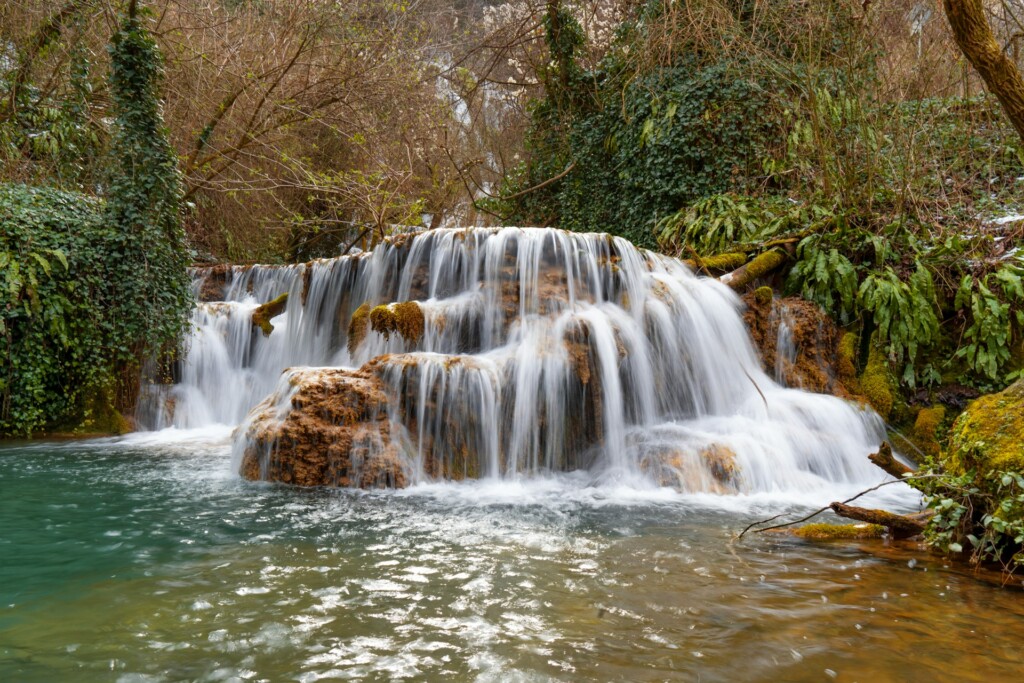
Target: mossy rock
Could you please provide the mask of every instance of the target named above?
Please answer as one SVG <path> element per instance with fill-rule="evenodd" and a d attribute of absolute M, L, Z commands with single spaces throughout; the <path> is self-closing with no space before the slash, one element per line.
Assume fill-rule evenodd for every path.
<path fill-rule="evenodd" d="M 284 312 L 286 308 L 289 294 L 285 292 L 274 299 L 260 306 L 253 311 L 252 316 L 252 324 L 260 328 L 264 336 L 268 336 L 273 332 L 274 327 L 269 320 Z"/>
<path fill-rule="evenodd" d="M 806 540 L 858 540 L 880 538 L 886 533 L 886 528 L 880 525 L 872 524 L 837 524 L 815 523 L 804 525 L 792 530 L 793 535 Z"/>
<path fill-rule="evenodd" d="M 857 364 L 857 349 L 859 337 L 856 333 L 850 332 L 842 334 L 838 348 L 838 358 L 837 369 L 840 379 L 847 384 L 855 383 L 857 372 L 856 368 Z M 851 385 L 850 389 L 855 389 Z"/>
<path fill-rule="evenodd" d="M 952 472 L 961 474 L 973 469 L 982 477 L 1004 471 L 1024 471 L 1024 378 L 1002 392 L 981 397 L 970 404 L 954 423 L 951 433 L 946 466 Z"/>
<path fill-rule="evenodd" d="M 923 408 L 918 412 L 914 424 L 911 441 L 926 455 L 934 457 L 941 454 L 941 445 L 938 438 L 939 428 L 946 416 L 946 407 L 940 404 L 935 406 Z"/>
<path fill-rule="evenodd" d="M 759 305 L 764 306 L 770 305 L 774 297 L 774 290 L 768 286 L 762 286 L 755 290 L 754 295 L 755 300 Z"/>
<path fill-rule="evenodd" d="M 858 382 L 859 386 L 859 391 L 882 418 L 888 421 L 892 415 L 895 401 L 890 378 L 889 369 L 884 354 L 876 345 L 872 344 L 864 370 Z"/>
<path fill-rule="evenodd" d="M 369 327 L 369 318 L 371 309 L 369 304 L 363 303 L 352 314 L 348 330 L 347 348 L 350 354 L 353 354 L 365 337 Z"/>
<path fill-rule="evenodd" d="M 414 346 L 418 344 L 422 338 L 425 328 L 425 318 L 420 305 L 415 301 L 376 306 L 369 314 L 370 325 L 373 330 L 383 335 L 386 339 L 390 339 L 391 333 L 397 333 L 410 344 Z"/>

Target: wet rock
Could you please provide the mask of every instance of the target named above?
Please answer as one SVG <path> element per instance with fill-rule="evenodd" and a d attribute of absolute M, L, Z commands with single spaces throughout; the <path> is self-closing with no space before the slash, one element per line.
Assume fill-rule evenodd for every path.
<path fill-rule="evenodd" d="M 640 464 L 641 470 L 650 476 L 662 486 L 671 487 L 686 491 L 707 491 L 722 494 L 735 493 L 739 491 L 739 479 L 740 471 L 734 450 L 722 444 L 712 443 L 698 448 L 662 449 L 649 451 Z"/>
<path fill-rule="evenodd" d="M 396 444 L 392 443 L 390 426 L 387 417 L 387 396 L 380 381 L 371 371 L 326 368 L 287 370 L 291 389 L 290 396 L 273 395 L 255 408 L 246 430 L 247 444 L 241 467 L 241 475 L 250 480 L 276 481 L 301 486 L 332 486 L 370 488 L 385 487 L 404 487 L 408 481 L 403 458 Z"/>
<path fill-rule="evenodd" d="M 769 374 L 776 374 L 785 385 L 820 393 L 828 393 L 849 398 L 850 393 L 839 378 L 845 373 L 854 374 L 856 370 L 844 368 L 841 363 L 839 330 L 829 316 L 817 305 L 798 297 L 774 299 L 770 288 L 762 287 L 742 297 L 747 306 L 744 318 L 756 347 L 760 352 L 763 366 Z M 795 355 L 791 357 L 779 348 L 780 325 L 786 325 Z"/>
<path fill-rule="evenodd" d="M 970 404 L 953 425 L 946 462 L 947 468 L 957 473 L 976 470 L 981 477 L 1004 471 L 1024 472 L 1024 380 L 1019 380 L 1001 393 L 983 396 Z"/>
<path fill-rule="evenodd" d="M 197 300 L 201 303 L 222 301 L 225 297 L 225 291 L 230 283 L 234 267 L 229 264 L 218 264 L 218 265 L 203 267 L 194 269 L 193 274 L 201 279 L 198 287 Z"/>
<path fill-rule="evenodd" d="M 369 319 L 371 328 L 388 339 L 392 333 L 397 333 L 411 345 L 416 346 L 422 338 L 425 327 L 425 320 L 423 312 L 419 304 L 413 301 L 376 306 L 369 312 Z"/>

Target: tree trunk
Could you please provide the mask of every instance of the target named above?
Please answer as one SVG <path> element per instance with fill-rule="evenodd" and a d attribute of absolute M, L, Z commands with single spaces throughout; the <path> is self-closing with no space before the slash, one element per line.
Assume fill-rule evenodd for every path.
<path fill-rule="evenodd" d="M 1011 59 L 1004 54 L 986 18 L 984 0 L 943 0 L 943 5 L 955 39 L 962 52 L 981 76 L 989 90 L 997 97 L 1010 121 L 1020 136 L 1024 141 L 1024 79 Z"/>

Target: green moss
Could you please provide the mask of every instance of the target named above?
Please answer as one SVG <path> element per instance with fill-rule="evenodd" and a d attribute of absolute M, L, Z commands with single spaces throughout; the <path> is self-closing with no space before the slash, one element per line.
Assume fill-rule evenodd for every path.
<path fill-rule="evenodd" d="M 751 280 L 756 280 L 773 271 L 786 260 L 787 256 L 783 252 L 776 250 L 770 250 L 759 255 L 748 264 L 747 269 Z"/>
<path fill-rule="evenodd" d="M 884 419 L 889 420 L 893 412 L 894 400 L 889 374 L 888 366 L 883 353 L 876 345 L 872 344 L 864 371 L 859 380 L 860 393 L 868 400 L 871 405 Z"/>
<path fill-rule="evenodd" d="M 411 301 L 377 306 L 369 314 L 371 328 L 389 340 L 391 333 L 397 333 L 412 345 L 418 344 L 422 338 L 425 327 L 425 319 L 420 305 L 416 302 Z"/>
<path fill-rule="evenodd" d="M 857 334 L 850 332 L 846 332 L 841 337 L 838 348 L 838 373 L 840 378 L 843 382 L 848 384 L 856 381 L 856 376 L 857 350 L 859 338 Z"/>
<path fill-rule="evenodd" d="M 708 271 L 728 272 L 736 269 L 744 265 L 747 261 L 747 254 L 740 252 L 731 252 L 700 259 L 696 265 L 701 268 Z"/>
<path fill-rule="evenodd" d="M 853 540 L 879 538 L 885 534 L 885 527 L 873 524 L 838 524 L 816 523 L 802 526 L 793 530 L 793 534 L 801 538 L 809 540 Z"/>
<path fill-rule="evenodd" d="M 282 313 L 286 307 L 289 294 L 285 292 L 274 299 L 260 306 L 252 312 L 252 323 L 260 328 L 265 336 L 269 336 L 275 328 L 269 321 L 274 317 Z"/>
<path fill-rule="evenodd" d="M 973 469 L 983 476 L 1003 471 L 1024 471 L 1024 380 L 1020 380 L 1002 392 L 981 397 L 970 404 L 954 423 L 951 433 L 946 467 L 955 473 L 961 474 Z"/>
<path fill-rule="evenodd" d="M 755 290 L 754 297 L 756 303 L 762 306 L 767 306 L 772 302 L 774 295 L 774 291 L 771 287 L 763 286 Z"/>
<path fill-rule="evenodd" d="M 938 439 L 938 430 L 946 415 L 946 408 L 941 404 L 933 407 L 923 408 L 917 413 L 912 433 L 912 442 L 925 454 L 931 456 L 938 456 L 941 452 L 941 445 Z"/>
<path fill-rule="evenodd" d="M 353 354 L 365 337 L 368 330 L 370 312 L 371 310 L 368 303 L 363 303 L 352 314 L 348 330 L 348 334 L 347 345 L 349 353 Z"/>

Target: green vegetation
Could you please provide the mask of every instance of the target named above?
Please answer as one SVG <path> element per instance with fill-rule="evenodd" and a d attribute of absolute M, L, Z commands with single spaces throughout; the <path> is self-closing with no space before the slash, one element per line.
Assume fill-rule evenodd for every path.
<path fill-rule="evenodd" d="M 127 426 L 116 410 L 132 408 L 137 390 L 140 365 L 146 359 L 173 352 L 180 340 L 191 304 L 184 239 L 179 220 L 177 161 L 167 142 L 161 120 L 158 92 L 161 57 L 138 17 L 128 17 L 112 39 L 110 91 L 117 114 L 115 127 L 116 153 L 107 182 L 106 200 L 46 187 L 0 183 L 0 263 L 4 264 L 0 295 L 0 434 L 28 435 L 40 430 L 123 431 Z"/>
<path fill-rule="evenodd" d="M 776 0 L 751 11 L 742 3 L 652 1 L 622 24 L 608 51 L 588 69 L 583 66 L 586 46 L 579 25 L 563 6 L 548 17 L 546 37 L 552 59 L 542 77 L 546 96 L 535 104 L 527 144 L 530 155 L 502 189 L 506 199 L 488 204 L 517 223 L 554 223 L 571 230 L 608 230 L 688 260 L 698 269 L 724 255 L 745 254 L 749 260 L 771 250 L 772 259 L 749 265 L 741 284 L 778 273 L 778 288 L 816 302 L 857 337 L 853 366 L 863 372 L 873 345 L 880 349 L 865 383 L 885 416 L 894 404 L 884 393 L 957 381 L 984 390 L 998 389 L 1020 375 L 1024 353 L 1024 254 L 1012 251 L 1020 236 L 1020 224 L 986 222 L 987 217 L 1015 211 L 1021 206 L 1024 148 L 992 96 L 909 98 L 904 95 L 922 64 L 899 67 L 877 46 L 877 31 L 886 29 L 839 0 L 812 5 Z"/>

